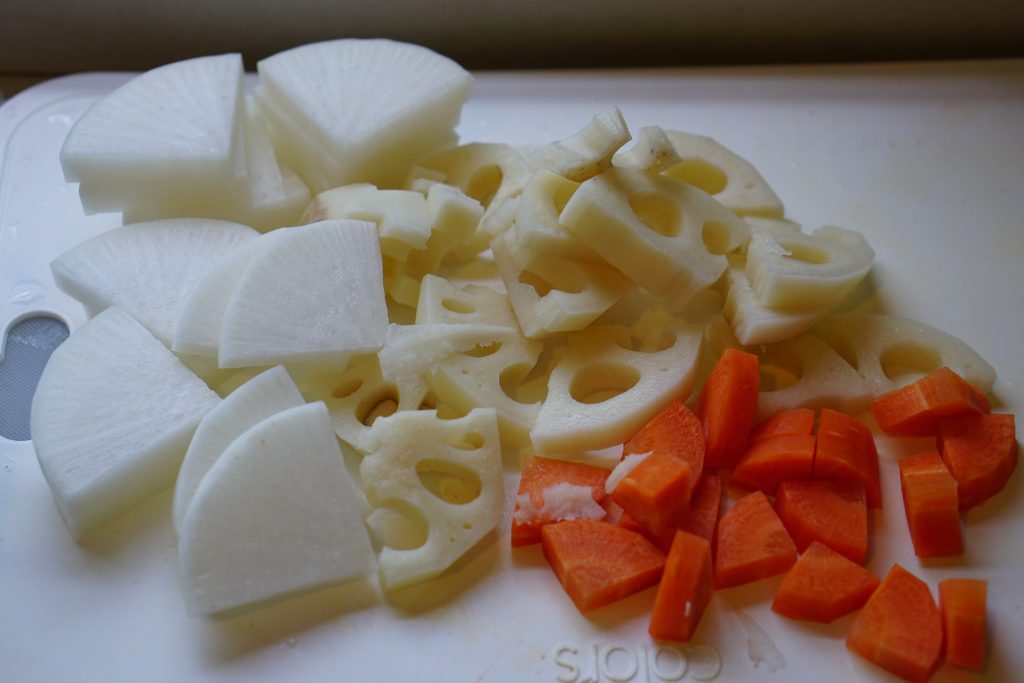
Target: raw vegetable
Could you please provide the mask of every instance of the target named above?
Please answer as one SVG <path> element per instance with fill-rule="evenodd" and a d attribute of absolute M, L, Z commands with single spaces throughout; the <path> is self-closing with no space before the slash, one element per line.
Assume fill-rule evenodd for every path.
<path fill-rule="evenodd" d="M 939 663 L 943 634 L 940 614 L 927 584 L 896 563 L 850 625 L 846 643 L 849 649 L 875 664 L 909 681 L 918 682 L 926 681 Z"/>
<path fill-rule="evenodd" d="M 119 307 L 111 307 L 81 327 L 54 351 L 39 381 L 31 408 L 31 432 L 38 461 L 63 518 L 76 541 L 101 524 L 146 500 L 172 484 L 186 446 L 203 416 L 221 400 L 138 322 Z"/>
<path fill-rule="evenodd" d="M 957 485 L 938 453 L 924 453 L 899 460 L 901 489 L 911 538 L 917 557 L 930 557 L 959 555 L 963 553 L 963 544 L 958 506 Z"/>
<path fill-rule="evenodd" d="M 623 457 L 634 454 L 666 452 L 685 462 L 690 466 L 691 478 L 689 497 L 696 486 L 702 472 L 705 452 L 705 443 L 702 423 L 697 416 L 679 401 L 673 401 L 653 419 L 637 432 L 624 444 Z"/>
<path fill-rule="evenodd" d="M 777 413 L 757 424 L 751 431 L 749 441 L 753 443 L 759 440 L 784 435 L 810 435 L 814 434 L 815 415 L 814 410 L 809 408 L 797 408 Z"/>
<path fill-rule="evenodd" d="M 755 417 L 760 381 L 757 356 L 734 349 L 727 349 L 719 358 L 698 399 L 695 412 L 703 422 L 706 439 L 705 464 L 710 467 L 727 468 L 734 467 L 744 452 Z"/>
<path fill-rule="evenodd" d="M 678 525 L 680 529 L 687 532 L 712 542 L 718 522 L 722 489 L 720 477 L 716 474 L 706 473 L 700 480 L 691 497 L 691 507 L 689 512 Z"/>
<path fill-rule="evenodd" d="M 568 138 L 552 142 L 535 149 L 529 154 L 528 161 L 536 167 L 546 169 L 575 182 L 582 182 L 601 173 L 611 167 L 612 158 L 616 151 L 631 139 L 626 123 L 620 111 L 617 108 L 594 117 L 591 122 Z"/>
<path fill-rule="evenodd" d="M 375 564 L 374 555 L 362 517 L 362 503 L 345 466 L 325 407 L 320 402 L 292 408 L 259 422 L 231 443 L 200 483 L 181 526 L 179 541 L 179 563 L 186 604 L 191 615 L 214 614 L 322 585 L 349 580 L 369 573 Z"/>
<path fill-rule="evenodd" d="M 550 487 L 562 483 L 590 487 L 593 502 L 599 504 L 605 499 L 605 482 L 609 474 L 607 469 L 586 464 L 536 456 L 529 456 L 523 462 L 517 498 L 527 495 L 535 508 L 540 509 L 544 504 L 543 492 Z M 546 519 L 521 521 L 516 514 L 521 509 L 521 503 L 517 502 L 513 511 L 513 521 L 511 529 L 511 545 L 517 547 L 540 542 L 540 528 L 546 523 L 563 521 L 558 519 Z"/>
<path fill-rule="evenodd" d="M 863 567 L 815 540 L 801 555 L 799 559 L 782 580 L 772 604 L 772 610 L 789 618 L 828 623 L 863 606 L 880 583 L 879 579 Z"/>
<path fill-rule="evenodd" d="M 967 510 L 977 506 L 1001 491 L 1016 467 L 1018 458 L 1014 414 L 991 414 L 961 416 L 943 421 L 939 428 L 938 445 L 942 458 L 957 483 L 960 509 Z"/>
<path fill-rule="evenodd" d="M 819 542 L 859 564 L 864 564 L 868 548 L 868 521 L 866 497 L 862 483 L 854 480 L 813 480 L 809 481 L 786 481 L 779 486 L 775 502 L 775 509 L 800 552 L 804 552 L 813 542 Z"/>
<path fill-rule="evenodd" d="M 656 596 L 648 629 L 654 639 L 686 642 L 691 639 L 712 596 L 714 588 L 710 543 L 705 539 L 683 531 L 677 531 L 671 546 Z"/>
<path fill-rule="evenodd" d="M 651 454 L 627 474 L 611 493 L 612 500 L 634 519 L 657 536 L 675 527 L 689 508 L 689 496 L 695 476 L 689 464 L 667 452 L 659 451 Z"/>
<path fill-rule="evenodd" d="M 775 495 L 776 490 L 783 481 L 811 479 L 815 452 L 815 437 L 805 434 L 784 434 L 752 441 L 745 451 L 734 469 L 730 485 L 746 490 L 760 490 L 769 495 Z"/>
<path fill-rule="evenodd" d="M 762 491 L 758 491 L 741 498 L 720 520 L 718 526 L 714 567 L 716 588 L 726 588 L 773 576 L 787 571 L 797 560 L 796 546 Z"/>
<path fill-rule="evenodd" d="M 936 435 L 940 424 L 946 418 L 962 415 L 990 413 L 989 404 L 985 396 L 949 368 L 943 367 L 907 386 L 879 397 L 872 403 L 872 412 L 879 427 L 887 433 L 908 436 Z"/>
<path fill-rule="evenodd" d="M 864 485 L 868 505 L 873 508 L 882 508 L 878 455 L 874 440 L 869 428 L 849 416 L 826 408 L 821 411 L 818 428 L 813 477 L 817 479 L 855 479 Z"/>
<path fill-rule="evenodd" d="M 946 662 L 954 666 L 980 671 L 984 669 L 986 657 L 986 623 L 987 582 L 982 580 L 961 578 L 952 578 L 940 581 L 938 585 L 940 611 L 942 616 Z"/>
<path fill-rule="evenodd" d="M 566 592 L 581 612 L 590 611 L 650 587 L 658 583 L 665 565 L 665 555 L 639 534 L 604 522 L 591 520 L 575 520 L 546 525 L 541 530 L 544 555 Z"/>

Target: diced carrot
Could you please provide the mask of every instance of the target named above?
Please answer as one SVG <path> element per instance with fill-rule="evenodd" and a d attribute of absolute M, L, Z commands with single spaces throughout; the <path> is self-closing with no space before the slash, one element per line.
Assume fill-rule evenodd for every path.
<path fill-rule="evenodd" d="M 710 543 L 706 540 L 683 531 L 677 531 L 670 549 L 654 603 L 649 629 L 650 634 L 654 639 L 686 642 L 690 640 L 713 593 L 713 576 Z"/>
<path fill-rule="evenodd" d="M 957 485 L 938 453 L 925 453 L 901 459 L 899 463 L 901 489 L 910 533 L 916 555 L 920 557 L 953 556 L 963 554 L 963 544 L 958 506 Z"/>
<path fill-rule="evenodd" d="M 946 661 L 954 666 L 982 671 L 985 667 L 987 582 L 983 580 L 953 578 L 938 582 L 939 604 L 943 622 Z"/>
<path fill-rule="evenodd" d="M 849 649 L 882 668 L 912 682 L 926 681 L 937 666 L 941 654 L 942 630 L 940 614 L 927 584 L 896 563 L 851 623 L 846 643 Z"/>
<path fill-rule="evenodd" d="M 675 456 L 691 466 L 691 493 L 703 470 L 705 455 L 705 441 L 703 425 L 698 417 L 679 401 L 674 401 L 624 444 L 623 455 L 664 452 Z"/>
<path fill-rule="evenodd" d="M 713 542 L 714 533 L 718 522 L 722 489 L 720 477 L 716 474 L 704 474 L 693 493 L 690 510 L 679 524 L 679 529 L 705 539 L 710 543 Z"/>
<path fill-rule="evenodd" d="M 601 521 L 589 520 L 572 520 L 543 526 L 541 530 L 543 553 L 566 592 L 581 612 L 592 610 L 623 598 L 657 584 L 661 576 L 665 563 L 665 555 L 639 534 Z"/>
<path fill-rule="evenodd" d="M 778 488 L 775 504 L 776 511 L 800 552 L 804 552 L 813 542 L 817 541 L 857 563 L 864 564 L 868 547 L 868 526 L 866 496 L 862 484 L 854 480 L 784 481 Z"/>
<path fill-rule="evenodd" d="M 719 521 L 714 567 L 716 588 L 723 588 L 742 584 L 779 574 L 786 571 L 796 562 L 797 552 L 794 543 L 763 492 L 757 491 L 740 499 Z"/>
<path fill-rule="evenodd" d="M 881 508 L 881 492 L 879 478 L 879 467 L 877 451 L 870 429 L 853 418 L 825 407 L 821 412 L 818 429 L 813 474 L 814 479 L 854 479 L 860 481 L 865 489 L 868 505 L 873 508 Z"/>
<path fill-rule="evenodd" d="M 828 623 L 863 606 L 881 582 L 871 572 L 821 543 L 815 541 L 810 545 L 783 579 L 772 604 L 772 610 L 787 617 L 824 623 Z"/>
<path fill-rule="evenodd" d="M 625 529 L 641 534 L 656 547 L 664 553 L 668 554 L 677 529 L 671 526 L 663 529 L 660 533 L 656 533 L 646 526 L 638 521 L 614 502 L 610 503 L 616 506 L 621 512 L 617 521 L 617 525 Z"/>
<path fill-rule="evenodd" d="M 982 414 L 990 412 L 989 403 L 983 394 L 947 367 L 943 367 L 908 385 L 877 398 L 872 405 L 872 411 L 879 427 L 887 433 L 905 436 L 924 436 L 937 434 L 939 422 L 945 418 L 968 414 Z"/>
<path fill-rule="evenodd" d="M 780 483 L 786 480 L 803 480 L 810 479 L 812 475 L 815 451 L 815 436 L 803 434 L 783 434 L 769 438 L 764 438 L 750 443 L 736 467 L 730 480 L 731 484 L 743 490 L 760 490 L 769 495 L 774 495 Z"/>
<path fill-rule="evenodd" d="M 585 464 L 535 456 L 530 456 L 524 460 L 518 492 L 520 495 L 529 494 L 531 500 L 538 509 L 543 505 L 543 490 L 551 486 L 562 483 L 591 487 L 594 501 L 600 504 L 605 496 L 605 482 L 609 473 L 608 469 Z M 511 546 L 518 547 L 540 542 L 540 527 L 553 520 L 533 520 L 527 523 L 513 522 L 511 530 Z"/>
<path fill-rule="evenodd" d="M 703 423 L 706 440 L 705 464 L 710 467 L 721 468 L 733 468 L 744 451 L 755 416 L 760 382 L 758 357 L 734 348 L 728 348 L 720 357 L 713 369 L 698 399 L 695 411 Z"/>
<path fill-rule="evenodd" d="M 779 412 L 767 418 L 753 428 L 750 435 L 750 442 L 781 435 L 798 434 L 813 435 L 815 417 L 814 410 L 809 408 L 799 408 Z"/>
<path fill-rule="evenodd" d="M 627 474 L 616 486 L 611 494 L 611 498 L 636 520 L 657 535 L 674 528 L 689 508 L 689 495 L 693 485 L 691 481 L 691 469 L 689 463 L 665 451 L 655 451 Z"/>
<path fill-rule="evenodd" d="M 1001 491 L 1017 465 L 1017 445 L 1015 433 L 1015 420 L 1013 414 L 990 414 L 986 415 L 971 415 L 951 418 L 941 423 L 937 442 L 942 458 L 958 485 L 959 504 L 961 511 L 973 508 Z"/>

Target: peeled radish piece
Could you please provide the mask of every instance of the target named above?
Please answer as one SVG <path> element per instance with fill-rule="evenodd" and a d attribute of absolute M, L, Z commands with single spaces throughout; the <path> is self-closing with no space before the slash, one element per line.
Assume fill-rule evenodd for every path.
<path fill-rule="evenodd" d="M 256 254 L 240 278 L 222 320 L 219 356 L 220 367 L 239 367 L 291 362 L 313 362 L 344 363 L 350 356 L 377 351 L 384 344 L 388 321 L 382 279 L 382 263 L 376 227 L 371 222 L 339 220 L 286 229 Z"/>
<path fill-rule="evenodd" d="M 184 451 L 202 416 L 219 403 L 219 398 L 140 324 L 122 309 L 111 307 L 74 332 L 52 355 L 40 379 L 31 409 L 31 432 L 39 463 L 60 511 L 76 540 L 98 525 L 137 505 L 172 484 Z"/>
<path fill-rule="evenodd" d="M 136 77 L 95 103 L 72 127 L 61 150 L 61 161 L 66 179 L 71 182 L 135 183 L 142 178 L 153 181 L 187 179 L 187 184 L 197 186 L 205 182 L 221 185 L 234 176 L 242 116 L 243 66 L 240 54 L 228 54 L 192 59 L 162 66 Z"/>
<path fill-rule="evenodd" d="M 372 429 L 372 451 L 360 464 L 360 477 L 369 502 L 376 508 L 392 509 L 426 526 L 425 540 L 419 547 L 400 549 L 384 546 L 380 558 L 381 583 L 388 590 L 433 578 L 445 570 L 496 526 L 501 516 L 503 493 L 501 449 L 494 409 L 473 410 L 463 418 L 444 420 L 427 411 L 402 412 L 378 421 Z"/>
<path fill-rule="evenodd" d="M 287 231 L 274 231 L 253 240 L 249 240 L 214 264 L 198 282 L 182 305 L 173 336 L 172 348 L 175 352 L 217 358 L 223 317 L 239 280 L 254 257 L 271 241 L 285 235 Z"/>
<path fill-rule="evenodd" d="M 263 419 L 232 442 L 201 481 L 182 524 L 179 539 L 179 565 L 187 608 L 191 615 L 211 615 L 313 588 L 362 577 L 374 569 L 374 555 L 362 514 L 362 501 L 347 471 L 324 404 L 316 403 L 292 408 Z"/>
<path fill-rule="evenodd" d="M 317 192 L 359 180 L 396 188 L 405 178 L 411 166 L 433 151 L 452 143 L 462 104 L 469 98 L 472 78 L 463 68 L 449 59 L 421 46 L 383 40 L 342 39 L 297 47 L 266 58 L 258 63 L 263 98 L 274 106 L 262 111 L 270 120 L 274 136 L 282 141 L 286 150 L 297 139 L 306 138 L 306 152 L 311 142 L 321 147 L 317 155 L 293 154 L 290 163 Z M 333 156 L 333 163 L 324 160 Z"/>
<path fill-rule="evenodd" d="M 175 488 L 172 513 L 175 530 L 180 531 L 190 503 L 202 479 L 221 455 L 238 436 L 265 418 L 291 408 L 302 405 L 306 403 L 283 366 L 277 366 L 264 372 L 240 386 L 205 416 L 198 426 L 180 467 Z"/>
<path fill-rule="evenodd" d="M 259 234 L 244 225 L 209 219 L 168 219 L 118 228 L 99 235 L 67 251 L 50 264 L 56 285 L 92 311 L 101 311 L 110 306 L 120 306 L 142 323 L 165 344 L 171 343 L 183 304 L 204 275 L 222 258 Z"/>

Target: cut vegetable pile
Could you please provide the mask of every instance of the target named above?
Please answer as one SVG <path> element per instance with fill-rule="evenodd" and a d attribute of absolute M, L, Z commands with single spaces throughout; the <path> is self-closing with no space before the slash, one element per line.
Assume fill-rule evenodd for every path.
<path fill-rule="evenodd" d="M 856 231 L 833 226 L 803 232 L 753 165 L 710 138 L 648 125 L 632 136 L 620 111 L 601 112 L 572 136 L 526 148 L 493 141 L 456 145 L 455 128 L 473 80 L 461 66 L 422 47 L 382 40 L 340 40 L 299 47 L 261 61 L 256 89 L 248 98 L 237 54 L 189 60 L 142 74 L 98 102 L 72 127 L 60 156 L 67 179 L 77 183 L 85 211 L 122 211 L 127 224 L 75 247 L 52 262 L 55 283 L 95 316 L 53 354 L 33 402 L 32 431 L 36 452 L 61 514 L 76 540 L 174 483 L 173 516 L 185 602 L 191 615 L 217 615 L 378 572 L 381 589 L 392 591 L 442 575 L 509 518 L 517 554 L 537 543 L 572 602 L 584 613 L 656 585 L 649 631 L 658 640 L 690 641 L 716 591 L 783 574 L 771 609 L 788 618 L 830 622 L 852 612 L 848 649 L 909 680 L 926 680 L 944 655 L 951 665 L 985 667 L 985 582 L 953 578 L 940 584 L 938 607 L 927 584 L 897 564 L 881 581 L 863 566 L 870 553 L 869 514 L 895 505 L 882 499 L 878 450 L 864 414 L 890 435 L 934 438 L 934 447 L 898 463 L 909 536 L 918 557 L 960 556 L 971 537 L 959 514 L 999 494 L 1017 466 L 1015 416 L 990 412 L 994 370 L 962 340 L 913 320 L 842 311 L 874 263 L 874 251 Z M 893 357 L 925 353 L 934 372 L 893 380 Z M 587 461 L 588 451 L 621 449 L 615 468 Z M 517 496 L 506 501 L 503 472 L 521 469 Z"/>

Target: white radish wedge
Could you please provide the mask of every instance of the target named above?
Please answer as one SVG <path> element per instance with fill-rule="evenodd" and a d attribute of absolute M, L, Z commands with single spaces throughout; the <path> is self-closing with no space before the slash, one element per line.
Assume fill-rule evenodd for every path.
<path fill-rule="evenodd" d="M 385 341 L 388 323 L 382 276 L 382 260 L 376 227 L 371 222 L 336 220 L 285 229 L 256 254 L 240 278 L 223 317 L 219 350 L 220 367 L 238 367 L 294 362 L 319 362 L 344 364 L 350 356 L 378 351 Z"/>
<path fill-rule="evenodd" d="M 243 67 L 240 55 L 229 54 L 193 59 L 162 66 L 136 77 L 94 104 L 72 127 L 61 150 L 61 161 L 67 181 L 96 184 L 128 200 L 142 188 L 151 188 L 162 197 L 190 191 L 221 194 L 237 186 L 246 176 L 242 133 L 243 103 Z"/>
<path fill-rule="evenodd" d="M 305 403 L 299 391 L 283 366 L 276 366 L 251 379 L 229 395 L 203 418 L 198 427 L 182 462 L 175 487 L 172 514 L 175 530 L 179 532 L 193 497 L 202 479 L 221 455 L 238 436 L 267 417 Z"/>
<path fill-rule="evenodd" d="M 334 583 L 358 578 L 373 570 L 374 556 L 362 514 L 362 501 L 348 473 L 324 404 L 312 403 L 287 410 L 264 419 L 235 439 L 203 478 L 188 509 L 179 536 L 179 565 L 186 605 L 191 615 L 211 615 Z"/>
<path fill-rule="evenodd" d="M 385 40 L 344 39 L 302 46 L 272 56 L 258 63 L 261 97 L 274 105 L 262 111 L 270 120 L 274 136 L 293 149 L 296 138 L 317 144 L 322 148 L 314 158 L 307 154 L 295 155 L 290 161 L 316 192 L 359 180 L 396 188 L 405 179 L 411 166 L 428 154 L 452 143 L 462 104 L 469 98 L 472 77 L 453 61 L 424 47 Z M 333 157 L 335 168 L 323 159 Z"/>
<path fill-rule="evenodd" d="M 67 251 L 51 263 L 51 269 L 58 287 L 85 305 L 87 310 L 98 312 L 115 305 L 123 308 L 166 344 L 171 343 L 182 305 L 203 276 L 222 258 L 245 242 L 258 236 L 257 232 L 243 225 L 208 219 L 169 219 L 122 227 L 99 235 Z"/>
<path fill-rule="evenodd" d="M 140 324 L 122 309 L 112 307 L 78 329 L 52 355 L 42 375 L 32 404 L 31 431 L 38 460 L 65 522 L 76 539 L 172 484 L 186 446 L 201 419 L 220 399 Z"/>

